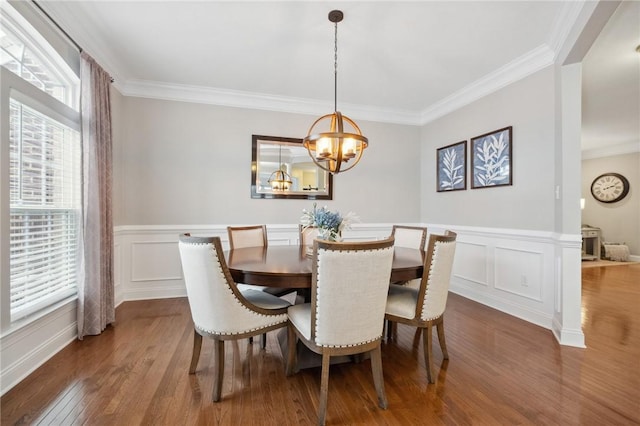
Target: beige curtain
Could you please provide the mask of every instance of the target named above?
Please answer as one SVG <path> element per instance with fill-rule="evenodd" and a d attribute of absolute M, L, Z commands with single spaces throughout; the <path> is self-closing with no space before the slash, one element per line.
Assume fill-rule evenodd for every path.
<path fill-rule="evenodd" d="M 81 102 L 82 124 L 83 166 L 83 221 L 81 241 L 82 243 L 78 290 L 78 337 L 81 341 L 85 335 L 96 335 L 101 333 L 107 325 L 115 321 L 113 268 L 113 235 L 111 190 L 112 186 L 112 140 L 110 98 L 111 77 L 85 52 L 81 52 Z"/>

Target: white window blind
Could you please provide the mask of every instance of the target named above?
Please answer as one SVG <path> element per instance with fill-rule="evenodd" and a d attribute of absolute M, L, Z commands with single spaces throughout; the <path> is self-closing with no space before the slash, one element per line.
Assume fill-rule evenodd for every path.
<path fill-rule="evenodd" d="M 81 214 L 81 153 L 80 136 L 78 132 L 35 110 L 11 98 L 10 103 L 10 295 L 11 321 L 14 321 L 72 295 L 76 293 L 76 265 L 78 257 L 78 231 Z"/>

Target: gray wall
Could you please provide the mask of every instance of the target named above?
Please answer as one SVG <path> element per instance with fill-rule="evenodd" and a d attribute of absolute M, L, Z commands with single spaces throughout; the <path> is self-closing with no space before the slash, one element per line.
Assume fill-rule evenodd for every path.
<path fill-rule="evenodd" d="M 552 231 L 554 227 L 554 74 L 552 66 L 544 69 L 424 126 L 422 133 L 422 167 L 421 218 L 423 222 L 457 225 Z M 480 189 L 471 189 L 469 175 L 471 148 L 468 144 L 467 165 L 467 191 L 436 192 L 436 149 L 508 126 L 513 126 L 513 185 Z"/>
<path fill-rule="evenodd" d="M 585 200 L 585 207 L 582 213 L 582 223 L 601 228 L 602 237 L 604 241 L 623 243 L 627 244 L 632 255 L 640 255 L 640 153 L 629 154 L 584 160 L 582 164 L 582 196 Z M 590 193 L 591 184 L 596 177 L 609 172 L 620 173 L 630 181 L 630 190 L 628 195 L 621 201 L 614 203 L 602 203 L 595 200 Z"/>
<path fill-rule="evenodd" d="M 303 208 L 311 208 L 313 200 L 274 200 L 250 199 L 251 135 L 256 134 L 289 137 L 303 137 L 316 117 L 312 116 L 120 96 L 117 92 L 114 96 L 114 225 L 155 225 L 281 223 L 298 223 Z M 365 223 L 419 222 L 420 166 L 420 131 L 419 127 L 357 121 L 364 134 L 369 138 L 370 144 L 361 161 L 353 170 L 334 176 L 334 196 L 332 201 L 318 202 L 343 213 L 354 210 Z"/>

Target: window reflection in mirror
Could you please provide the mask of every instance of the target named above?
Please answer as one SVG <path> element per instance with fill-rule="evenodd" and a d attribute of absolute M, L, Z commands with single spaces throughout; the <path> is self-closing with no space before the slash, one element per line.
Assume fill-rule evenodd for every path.
<path fill-rule="evenodd" d="M 328 172 L 317 167 L 309 156 L 307 149 L 302 145 L 302 139 L 267 136 L 253 135 L 252 140 L 251 189 L 252 198 L 281 198 L 304 199 L 332 199 L 332 175 Z M 273 173 L 279 170 L 286 172 L 290 178 L 291 184 L 287 184 L 288 189 L 284 190 L 279 189 L 271 181 Z"/>

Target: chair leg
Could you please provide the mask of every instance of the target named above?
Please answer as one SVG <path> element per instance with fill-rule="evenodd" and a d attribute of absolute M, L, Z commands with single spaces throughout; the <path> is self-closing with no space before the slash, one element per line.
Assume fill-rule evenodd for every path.
<path fill-rule="evenodd" d="M 327 353 L 323 353 L 322 356 L 321 386 L 320 393 L 319 411 L 318 414 L 318 425 L 325 425 L 328 397 L 328 385 L 329 379 L 330 359 L 330 355 Z"/>
<path fill-rule="evenodd" d="M 423 346 L 425 362 L 427 374 L 428 382 L 431 383 L 435 383 L 432 366 L 432 326 L 430 322 L 423 330 Z"/>
<path fill-rule="evenodd" d="M 286 375 L 290 376 L 294 373 L 297 368 L 297 338 L 293 326 L 290 322 L 287 327 L 288 331 L 287 338 L 287 350 Z"/>
<path fill-rule="evenodd" d="M 438 338 L 443 355 L 443 359 L 449 359 L 449 357 L 446 345 L 445 336 L 444 330 L 443 317 L 441 317 L 436 325 L 437 329 Z"/>
<path fill-rule="evenodd" d="M 377 392 L 378 400 L 378 404 L 380 408 L 386 409 L 388 405 L 384 385 L 384 380 L 382 366 L 381 347 L 379 344 L 375 349 L 371 351 L 371 362 L 373 378 L 375 387 Z"/>
<path fill-rule="evenodd" d="M 390 320 L 386 320 L 387 328 L 387 340 L 391 340 L 395 334 L 396 338 L 397 336 L 397 323 Z"/>
<path fill-rule="evenodd" d="M 263 349 L 267 348 L 266 347 L 266 333 L 261 336 L 261 344 Z M 249 344 L 253 344 L 253 336 L 251 337 L 249 337 Z"/>
<path fill-rule="evenodd" d="M 192 356 L 191 362 L 189 370 L 189 374 L 195 374 L 199 358 L 201 351 L 203 337 L 194 329 L 194 336 Z"/>
<path fill-rule="evenodd" d="M 221 391 L 223 379 L 224 365 L 224 341 L 222 340 L 214 339 L 214 376 L 213 397 L 213 401 L 218 402 L 221 397 Z"/>

